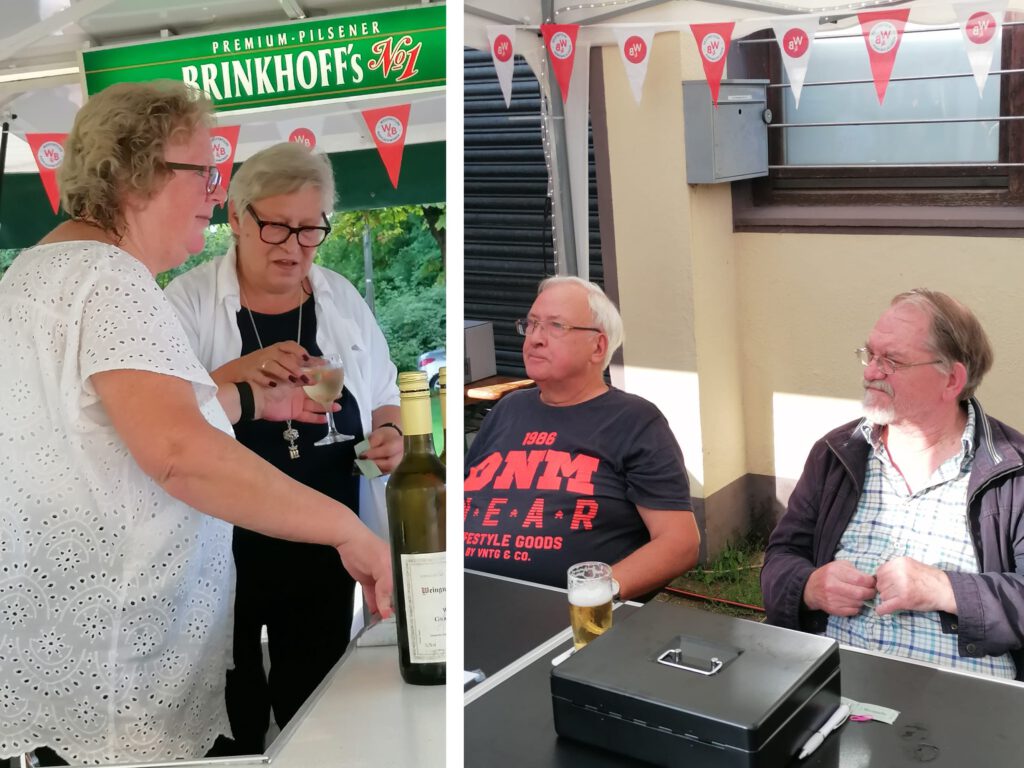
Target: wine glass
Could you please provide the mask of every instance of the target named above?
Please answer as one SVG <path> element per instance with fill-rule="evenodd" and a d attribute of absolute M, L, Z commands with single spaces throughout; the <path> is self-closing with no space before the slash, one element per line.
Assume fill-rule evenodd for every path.
<path fill-rule="evenodd" d="M 344 370 L 341 356 L 336 354 L 323 356 L 321 365 L 303 367 L 302 372 L 311 382 L 303 388 L 308 397 L 326 408 L 328 431 L 326 436 L 313 444 L 318 447 L 353 440 L 355 436 L 339 433 L 335 426 L 331 406 L 342 394 L 344 382 Z"/>

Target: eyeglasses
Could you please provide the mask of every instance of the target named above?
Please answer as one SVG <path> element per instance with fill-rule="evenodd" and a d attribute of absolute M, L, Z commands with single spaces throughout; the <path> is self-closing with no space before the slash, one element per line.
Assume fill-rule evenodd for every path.
<path fill-rule="evenodd" d="M 551 320 L 545 321 L 529 318 L 521 318 L 514 321 L 515 330 L 520 335 L 525 336 L 540 330 L 546 330 L 549 336 L 553 338 L 562 338 L 570 331 L 580 330 L 584 331 L 603 332 L 600 328 L 591 327 L 575 326 Z"/>
<path fill-rule="evenodd" d="M 330 223 L 325 213 L 321 213 L 325 226 L 311 226 L 293 227 L 284 223 L 261 220 L 250 204 L 245 208 L 259 226 L 260 239 L 267 244 L 279 245 L 285 243 L 295 233 L 299 245 L 305 247 L 315 247 L 320 245 L 331 232 Z"/>
<path fill-rule="evenodd" d="M 206 192 L 208 196 L 214 193 L 221 183 L 221 175 L 219 169 L 214 165 L 209 166 L 185 163 L 170 162 L 164 161 L 164 166 L 171 170 L 190 170 L 206 177 Z"/>
<path fill-rule="evenodd" d="M 940 359 L 929 361 L 910 363 L 905 363 L 894 360 L 888 357 L 876 354 L 867 347 L 863 347 L 854 351 L 863 366 L 868 367 L 872 361 L 876 361 L 879 369 L 884 375 L 891 375 L 900 369 L 927 365 L 942 364 L 944 361 Z"/>

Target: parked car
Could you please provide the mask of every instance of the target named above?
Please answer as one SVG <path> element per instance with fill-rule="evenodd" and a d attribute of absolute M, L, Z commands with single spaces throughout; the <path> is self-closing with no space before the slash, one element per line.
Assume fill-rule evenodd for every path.
<path fill-rule="evenodd" d="M 426 372 L 430 388 L 433 390 L 439 389 L 439 369 L 446 366 L 446 349 L 435 349 L 424 353 L 419 356 L 417 364 L 419 369 Z"/>

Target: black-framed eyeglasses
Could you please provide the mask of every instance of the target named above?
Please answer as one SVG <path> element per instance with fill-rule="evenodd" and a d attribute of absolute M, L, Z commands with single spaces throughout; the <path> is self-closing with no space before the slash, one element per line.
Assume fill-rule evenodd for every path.
<path fill-rule="evenodd" d="M 521 318 L 514 321 L 515 330 L 520 335 L 525 336 L 540 330 L 546 330 L 549 336 L 556 338 L 564 337 L 568 332 L 578 330 L 585 331 L 602 332 L 601 328 L 591 327 L 575 326 L 552 320 L 545 321 L 532 318 Z"/>
<path fill-rule="evenodd" d="M 879 355 L 875 353 L 867 347 L 861 347 L 854 351 L 863 366 L 868 367 L 872 361 L 876 361 L 879 369 L 884 375 L 890 375 L 901 369 L 929 365 L 942 364 L 944 361 L 940 359 L 928 361 L 909 363 L 901 362 L 885 356 Z"/>
<path fill-rule="evenodd" d="M 202 165 L 163 161 L 166 168 L 173 170 L 190 170 L 206 177 L 206 191 L 208 195 L 213 194 L 220 185 L 221 181 L 221 175 L 219 169 L 214 165 Z"/>
<path fill-rule="evenodd" d="M 299 245 L 305 247 L 315 247 L 321 245 L 332 230 L 325 212 L 321 212 L 324 222 L 324 226 L 309 226 L 293 227 L 284 223 L 261 220 L 249 203 L 245 209 L 252 217 L 259 227 L 260 240 L 268 244 L 280 245 L 287 241 L 291 235 L 295 234 Z"/>

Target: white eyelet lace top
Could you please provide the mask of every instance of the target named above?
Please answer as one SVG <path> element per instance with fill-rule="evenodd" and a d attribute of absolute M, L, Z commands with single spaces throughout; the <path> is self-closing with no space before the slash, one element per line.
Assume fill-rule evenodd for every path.
<path fill-rule="evenodd" d="M 115 247 L 89 241 L 37 246 L 20 254 L 0 283 L 0 337 L 5 345 L 0 363 L 0 758 L 46 744 L 71 763 L 146 761 L 202 756 L 219 733 L 230 734 L 223 702 L 224 673 L 230 661 L 230 620 L 234 584 L 230 524 L 200 513 L 167 494 L 139 468 L 112 427 L 88 377 L 102 371 L 134 368 L 178 377 L 192 382 L 199 405 L 208 422 L 230 434 L 231 425 L 215 397 L 216 387 L 191 350 L 176 315 L 149 272 L 137 259 Z"/>

